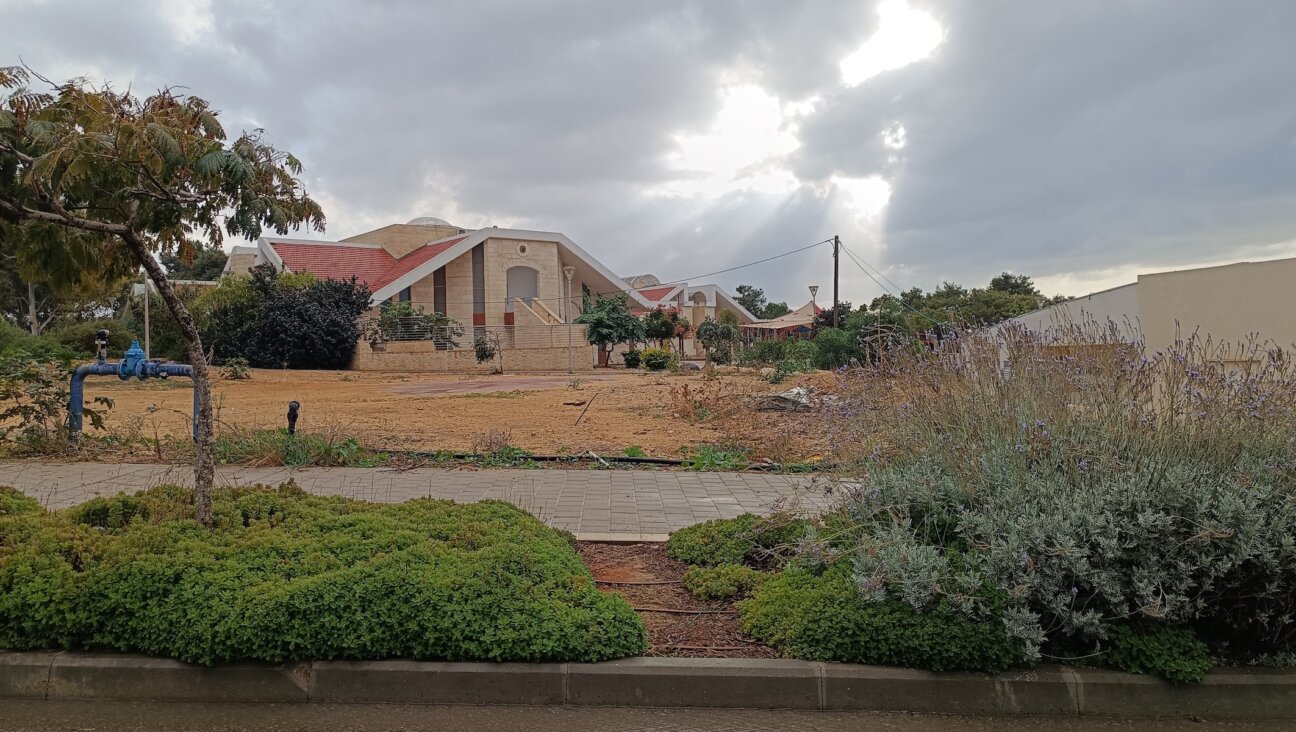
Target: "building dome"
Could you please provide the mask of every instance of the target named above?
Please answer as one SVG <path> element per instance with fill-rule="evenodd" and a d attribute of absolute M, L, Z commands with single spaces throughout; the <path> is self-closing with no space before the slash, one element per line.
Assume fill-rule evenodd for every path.
<path fill-rule="evenodd" d="M 410 220 L 406 225 L 425 226 L 441 226 L 455 228 L 445 220 L 433 217 L 420 217 Z"/>
<path fill-rule="evenodd" d="M 623 281 L 627 283 L 631 288 L 637 289 L 646 287 L 657 286 L 662 284 L 658 278 L 651 274 L 643 274 L 624 277 Z"/>

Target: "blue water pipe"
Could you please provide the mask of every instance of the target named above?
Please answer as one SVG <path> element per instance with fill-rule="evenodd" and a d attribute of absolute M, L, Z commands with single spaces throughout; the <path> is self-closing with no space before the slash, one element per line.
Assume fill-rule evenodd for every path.
<path fill-rule="evenodd" d="M 191 365 L 165 363 L 145 357 L 145 353 L 136 339 L 117 364 L 106 361 L 108 331 L 100 329 L 96 334 L 97 357 L 95 363 L 79 366 L 71 377 L 68 427 L 73 436 L 80 435 L 83 427 L 84 379 L 90 375 L 115 376 L 124 381 L 134 378 L 142 381 L 149 378 L 165 379 L 172 376 L 182 376 L 192 378 L 192 369 Z M 195 384 L 193 391 L 193 437 L 197 440 L 198 391 Z"/>

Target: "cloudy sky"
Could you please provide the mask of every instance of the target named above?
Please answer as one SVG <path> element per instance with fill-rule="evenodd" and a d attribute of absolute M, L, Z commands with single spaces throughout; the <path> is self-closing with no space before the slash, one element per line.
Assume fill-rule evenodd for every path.
<path fill-rule="evenodd" d="M 933 0 L 589 0 L 418 2 L 0 0 L 0 65 L 24 61 L 50 77 L 91 76 L 146 92 L 164 85 L 183 86 L 221 108 L 227 129 L 264 127 L 271 142 L 302 157 L 309 189 L 326 208 L 330 240 L 427 214 L 471 228 L 490 224 L 562 231 L 621 274 L 653 272 L 666 281 L 691 277 L 781 253 L 839 234 L 850 250 L 897 286 L 930 289 L 945 279 L 980 285 L 1002 270 L 1031 274 L 1050 293 L 1080 294 L 1132 280 L 1137 272 L 1296 254 L 1296 2 L 1187 0 L 1072 2 Z M 807 284 L 831 285 L 830 251 L 824 247 L 712 279 L 727 287 L 749 281 L 795 306 L 807 300 Z M 851 259 L 842 260 L 842 298 L 860 302 L 883 292 Z"/>

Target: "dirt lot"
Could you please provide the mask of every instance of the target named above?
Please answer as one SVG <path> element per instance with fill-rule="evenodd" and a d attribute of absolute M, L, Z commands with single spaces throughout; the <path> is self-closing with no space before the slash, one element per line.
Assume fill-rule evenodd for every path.
<path fill-rule="evenodd" d="M 739 444 L 752 449 L 754 457 L 781 461 L 810 458 L 822 452 L 813 415 L 756 411 L 750 398 L 802 384 L 831 392 L 833 377 L 827 373 L 799 375 L 773 387 L 753 372 L 730 370 L 709 378 L 699 373 L 653 375 L 622 372 L 597 372 L 593 374 L 469 376 L 356 372 L 254 370 L 249 381 L 217 380 L 214 387 L 219 429 L 283 427 L 289 400 L 301 402 L 299 431 L 352 435 L 372 448 L 471 451 L 481 446 L 490 432 L 507 433 L 508 444 L 542 454 L 580 453 L 620 454 L 626 447 L 639 446 L 650 456 L 677 457 L 685 447 L 709 443 Z M 187 379 L 143 383 L 94 378 L 87 381 L 86 397 L 107 396 L 116 402 L 108 420 L 109 429 L 123 433 L 135 432 L 146 437 L 187 434 L 192 397 Z"/>

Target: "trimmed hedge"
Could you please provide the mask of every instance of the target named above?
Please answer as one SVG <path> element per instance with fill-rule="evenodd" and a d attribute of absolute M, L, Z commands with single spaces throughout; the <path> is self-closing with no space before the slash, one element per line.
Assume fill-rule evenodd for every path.
<path fill-rule="evenodd" d="M 991 616 L 979 623 L 952 609 L 942 600 L 937 606 L 920 612 L 904 602 L 892 598 L 870 601 L 852 585 L 844 566 L 839 565 L 820 576 L 802 569 L 789 569 L 758 585 L 750 599 L 738 602 L 742 630 L 790 657 L 809 660 L 894 665 L 942 671 L 1000 671 L 1025 661 L 1023 644 L 1010 638 L 1002 620 Z"/>
<path fill-rule="evenodd" d="M 801 519 L 790 520 L 777 517 L 763 518 L 747 512 L 732 519 L 716 519 L 675 531 L 670 535 L 666 544 L 666 552 L 670 557 L 689 564 L 704 566 L 751 563 L 762 564 L 777 547 L 791 544 L 804 536 L 807 524 Z"/>
<path fill-rule="evenodd" d="M 509 504 L 493 500 L 466 505 L 424 498 L 392 506 L 308 495 L 291 483 L 276 488 L 258 487 L 216 491 L 214 530 L 203 530 L 192 519 L 192 492 L 175 486 L 93 500 L 62 512 L 46 514 L 2 491 L 0 494 L 0 648 L 15 650 L 77 648 L 138 652 L 205 664 L 241 660 L 367 659 L 390 658 L 514 661 L 598 661 L 639 654 L 647 647 L 642 623 L 621 597 L 598 592 L 587 569 L 565 537 Z"/>

